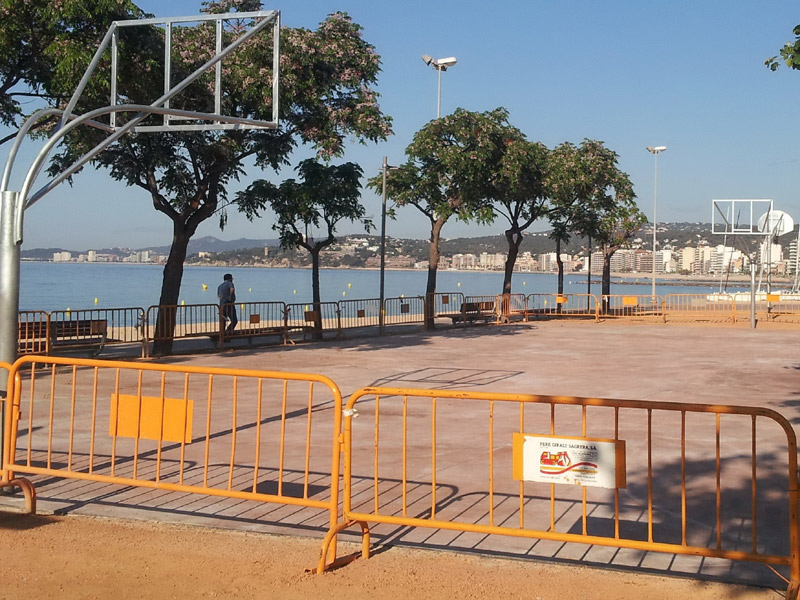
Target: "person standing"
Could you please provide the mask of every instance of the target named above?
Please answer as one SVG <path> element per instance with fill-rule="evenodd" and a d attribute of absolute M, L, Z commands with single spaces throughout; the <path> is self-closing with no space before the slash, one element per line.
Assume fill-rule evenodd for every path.
<path fill-rule="evenodd" d="M 232 274 L 228 273 L 223 276 L 223 283 L 218 286 L 217 293 L 221 310 L 221 315 L 228 323 L 226 329 L 226 333 L 232 333 L 238 323 L 238 319 L 235 305 L 236 297 Z"/>

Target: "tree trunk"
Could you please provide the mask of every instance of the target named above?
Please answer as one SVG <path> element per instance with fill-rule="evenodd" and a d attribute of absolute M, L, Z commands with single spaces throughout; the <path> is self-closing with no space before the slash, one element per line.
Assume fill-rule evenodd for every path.
<path fill-rule="evenodd" d="M 317 340 L 323 340 L 322 310 L 321 303 L 320 278 L 320 255 L 321 247 L 315 247 L 310 252 L 312 260 L 312 299 L 314 315 L 314 319 L 312 339 Z"/>
<path fill-rule="evenodd" d="M 436 283 L 440 253 L 439 243 L 441 231 L 446 220 L 446 218 L 439 217 L 431 221 L 431 229 L 429 253 L 429 264 L 426 288 L 425 315 L 425 330 L 431 330 L 435 329 L 434 319 L 435 315 L 435 301 Z"/>
<path fill-rule="evenodd" d="M 557 293 L 559 296 L 564 294 L 564 266 L 563 262 L 561 258 L 561 240 L 557 238 L 556 241 L 556 260 L 558 268 L 557 281 Z"/>
<path fill-rule="evenodd" d="M 588 275 L 587 280 L 587 294 L 591 296 L 592 270 L 592 240 L 591 235 L 588 239 L 588 256 L 587 271 Z"/>
<path fill-rule="evenodd" d="M 180 222 L 174 221 L 173 230 L 173 241 L 167 261 L 163 271 L 162 285 L 158 311 L 155 327 L 155 340 L 153 344 L 152 354 L 156 356 L 163 356 L 171 354 L 176 320 L 177 307 L 181 285 L 185 259 L 189 242 L 193 233 Z"/>
<path fill-rule="evenodd" d="M 611 269 L 610 262 L 615 250 L 613 249 L 603 248 L 603 266 L 601 286 L 601 292 L 603 299 L 603 312 L 605 315 L 608 311 L 608 308 L 610 292 Z"/>
<path fill-rule="evenodd" d="M 505 230 L 505 236 L 508 243 L 508 253 L 505 265 L 503 288 L 502 294 L 510 294 L 512 287 L 512 278 L 514 269 L 519 252 L 519 248 L 523 239 L 522 233 L 513 229 Z"/>

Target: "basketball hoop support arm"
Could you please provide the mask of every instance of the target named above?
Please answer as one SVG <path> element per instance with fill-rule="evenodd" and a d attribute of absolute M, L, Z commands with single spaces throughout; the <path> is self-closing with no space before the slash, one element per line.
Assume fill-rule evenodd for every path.
<path fill-rule="evenodd" d="M 17 359 L 20 264 L 24 211 L 59 184 L 75 173 L 106 148 L 129 132 L 137 130 L 136 126 L 150 114 L 164 114 L 167 125 L 146 128 L 150 131 L 198 129 L 208 130 L 231 129 L 277 128 L 279 111 L 278 82 L 280 23 L 280 11 L 260 11 L 248 13 L 234 13 L 165 19 L 150 19 L 114 22 L 101 43 L 76 90 L 64 111 L 50 108 L 37 111 L 23 123 L 10 149 L 0 184 L 0 362 L 11 364 Z M 76 117 L 72 113 L 80 97 L 109 43 L 116 40 L 116 32 L 119 27 L 180 22 L 196 22 L 217 20 L 215 55 L 208 61 L 175 86 L 165 90 L 164 94 L 150 105 L 116 105 L 116 43 L 112 48 L 112 60 L 114 67 L 110 105 Z M 220 94 L 220 71 L 222 59 L 270 23 L 273 23 L 273 86 L 272 95 L 273 121 L 267 122 L 219 114 L 220 101 L 215 100 L 215 114 L 173 109 L 168 106 L 169 100 L 184 89 L 212 66 L 217 67 L 215 96 Z M 67 133 L 80 125 L 90 125 L 106 130 L 111 134 L 28 199 L 28 195 L 50 152 Z M 60 115 L 61 123 L 39 152 L 28 170 L 21 191 L 9 190 L 11 172 L 21 144 L 34 124 L 38 121 Z M 228 19 L 241 19 L 258 18 L 263 19 L 225 48 L 221 48 L 221 21 Z M 115 115 L 120 112 L 137 112 L 135 116 L 118 130 L 114 125 L 115 119 L 111 119 L 112 127 L 96 122 L 95 118 L 106 114 Z M 214 122 L 208 125 L 168 126 L 169 116 Z M 0 473 L 3 459 L 5 415 L 0 409 Z M 0 399 L 7 395 L 7 371 L 0 368 Z M 165 63 L 165 72 L 170 70 Z"/>

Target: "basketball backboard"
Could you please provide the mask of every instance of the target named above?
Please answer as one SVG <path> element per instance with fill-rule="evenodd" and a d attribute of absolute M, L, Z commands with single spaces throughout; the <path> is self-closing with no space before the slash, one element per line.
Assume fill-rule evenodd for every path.
<path fill-rule="evenodd" d="M 120 38 L 128 32 L 146 33 L 162 52 L 160 60 L 153 60 L 152 53 L 141 71 L 160 69 L 164 88 L 158 97 L 138 99 L 136 105 L 146 104 L 155 109 L 147 112 L 158 117 L 139 114 L 133 127 L 128 126 L 131 118 L 120 118 L 119 111 L 110 113 L 110 127 L 113 132 L 123 128 L 132 132 L 198 131 L 278 128 L 280 11 L 245 12 L 117 21 L 112 24 L 64 113 L 62 124 L 67 122 L 90 78 L 94 76 L 104 56 L 110 51 L 110 107 L 132 103 L 130 99 L 120 96 L 120 72 L 139 66 L 140 57 L 133 54 L 122 56 Z M 259 36 L 271 43 L 271 64 L 249 66 L 258 68 L 260 82 L 271 82 L 271 97 L 264 98 L 264 105 L 271 108 L 271 118 L 266 119 L 243 115 L 226 114 L 225 99 L 232 91 L 225 88 L 225 69 L 230 70 L 248 41 L 255 42 Z M 182 42 L 193 27 L 201 34 L 191 38 L 191 46 Z M 121 65 L 126 60 L 130 62 L 122 70 Z"/>
<path fill-rule="evenodd" d="M 712 203 L 712 234 L 764 236 L 768 234 L 759 223 L 763 216 L 773 213 L 773 201 L 769 199 L 714 199 Z"/>

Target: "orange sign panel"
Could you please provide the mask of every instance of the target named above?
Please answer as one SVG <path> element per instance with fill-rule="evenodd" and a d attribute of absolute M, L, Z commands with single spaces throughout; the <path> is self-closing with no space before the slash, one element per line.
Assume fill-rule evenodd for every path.
<path fill-rule="evenodd" d="M 118 394 L 111 394 L 111 411 L 109 429 L 110 436 L 157 440 L 180 443 L 180 442 L 191 443 L 192 433 L 193 400 Z"/>

